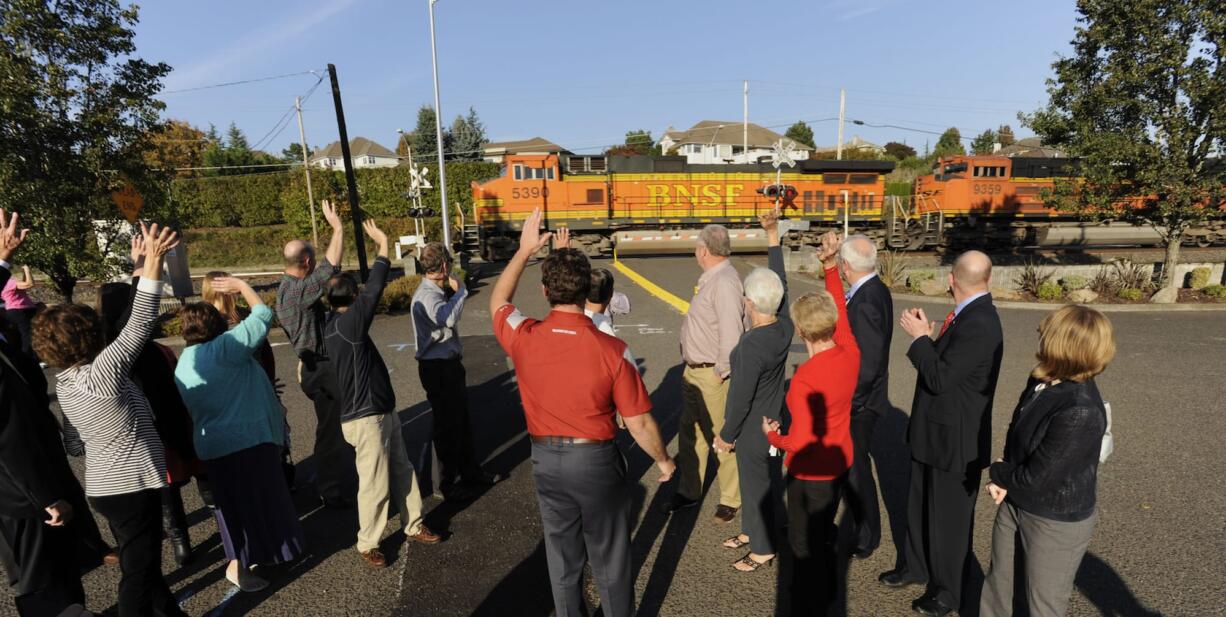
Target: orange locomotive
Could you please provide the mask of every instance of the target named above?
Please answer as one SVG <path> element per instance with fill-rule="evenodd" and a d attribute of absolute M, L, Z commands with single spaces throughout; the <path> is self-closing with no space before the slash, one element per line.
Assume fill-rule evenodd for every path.
<path fill-rule="evenodd" d="M 499 178 L 482 183 L 472 182 L 475 221 L 481 254 L 485 259 L 496 259 L 514 250 L 519 227 L 534 208 L 542 208 L 546 228 L 568 227 L 576 244 L 594 255 L 609 252 L 615 244 L 627 243 L 652 232 L 698 228 L 710 223 L 747 228 L 757 227 L 757 213 L 773 207 L 778 199 L 791 223 L 793 242 L 809 241 L 815 225 L 860 227 L 879 225 L 884 213 L 884 175 L 893 169 L 893 162 L 807 160 L 779 174 L 768 164 L 716 165 L 690 165 L 681 157 L 548 155 L 508 155 Z"/>

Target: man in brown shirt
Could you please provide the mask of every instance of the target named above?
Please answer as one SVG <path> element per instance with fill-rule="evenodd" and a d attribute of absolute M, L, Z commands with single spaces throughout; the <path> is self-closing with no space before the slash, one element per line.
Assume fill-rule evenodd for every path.
<path fill-rule="evenodd" d="M 676 459 L 679 479 L 676 493 L 669 507 L 671 511 L 696 505 L 700 501 L 708 457 L 714 439 L 723 427 L 730 369 L 730 354 L 744 331 L 744 301 L 742 282 L 729 260 L 731 249 L 727 229 L 718 225 L 709 225 L 700 234 L 694 255 L 703 271 L 681 329 L 681 351 L 685 365 L 683 376 L 683 407 L 679 427 L 679 451 Z M 726 523 L 733 519 L 741 504 L 737 469 L 734 453 L 717 453 L 720 501 L 715 514 L 716 521 Z"/>

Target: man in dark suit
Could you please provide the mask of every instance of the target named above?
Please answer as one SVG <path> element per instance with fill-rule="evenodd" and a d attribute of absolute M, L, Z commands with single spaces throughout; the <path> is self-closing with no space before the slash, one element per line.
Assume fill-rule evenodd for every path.
<path fill-rule="evenodd" d="M 4 567 L 19 616 L 57 615 L 72 605 L 85 602 L 76 557 L 79 537 L 68 523 L 75 513 L 69 499 L 80 490 L 66 460 L 57 423 L 46 407 L 46 383 L 29 370 L 29 359 L 21 357 L 20 350 L 0 340 L 0 562 Z M 26 230 L 18 230 L 16 213 L 10 218 L 0 209 L 0 287 L 11 277 L 9 258 L 25 238 Z"/>
<path fill-rule="evenodd" d="M 846 498 L 854 528 L 853 556 L 863 559 L 871 555 L 881 540 L 881 524 L 877 490 L 869 450 L 876 422 L 891 408 L 888 399 L 888 374 L 889 354 L 893 328 L 893 304 L 889 289 L 877 276 L 877 251 L 874 241 L 862 235 L 852 235 L 845 240 L 840 250 L 840 269 L 844 278 L 851 286 L 846 295 L 848 318 L 861 352 L 860 372 L 852 404 L 851 427 L 854 456 L 848 475 Z"/>
<path fill-rule="evenodd" d="M 992 404 L 1003 351 L 1003 340 L 1000 321 L 989 293 L 991 260 L 979 251 L 967 251 L 956 260 L 949 281 L 956 304 L 937 330 L 921 309 L 909 309 L 900 318 L 900 326 L 915 339 L 907 353 L 918 374 L 908 434 L 912 455 L 912 468 L 908 504 L 908 530 L 906 547 L 897 569 L 881 574 L 880 581 L 893 587 L 927 583 L 926 592 L 911 605 L 923 615 L 941 617 L 962 606 L 964 586 L 974 559 L 971 547 L 974 508 L 983 470 L 989 464 Z"/>

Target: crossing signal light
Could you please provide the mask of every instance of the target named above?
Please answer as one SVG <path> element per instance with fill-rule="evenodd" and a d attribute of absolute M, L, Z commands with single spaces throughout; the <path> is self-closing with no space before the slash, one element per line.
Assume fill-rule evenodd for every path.
<path fill-rule="evenodd" d="M 436 214 L 433 208 L 424 207 L 420 208 L 415 207 L 409 209 L 409 216 L 415 218 L 423 218 L 432 217 Z"/>
<path fill-rule="evenodd" d="M 798 195 L 797 189 L 791 185 L 768 185 L 757 190 L 757 192 L 772 200 L 780 200 L 789 206 Z"/>

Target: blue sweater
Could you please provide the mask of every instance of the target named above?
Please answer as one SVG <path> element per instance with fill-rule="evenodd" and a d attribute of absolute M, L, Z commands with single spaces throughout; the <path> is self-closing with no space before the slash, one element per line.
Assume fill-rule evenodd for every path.
<path fill-rule="evenodd" d="M 195 446 L 200 459 L 216 459 L 241 450 L 265 443 L 284 445 L 284 419 L 280 404 L 267 375 L 253 356 L 253 352 L 267 337 L 273 313 L 266 305 L 255 306 L 250 315 L 234 328 L 208 342 L 187 347 L 181 355 L 175 373 L 176 384 L 193 420 Z"/>

